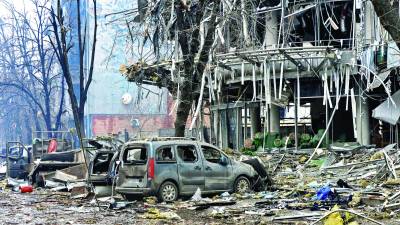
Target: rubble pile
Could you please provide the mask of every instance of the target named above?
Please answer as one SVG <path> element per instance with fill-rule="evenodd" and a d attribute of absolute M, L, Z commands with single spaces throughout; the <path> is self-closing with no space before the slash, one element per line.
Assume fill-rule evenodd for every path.
<path fill-rule="evenodd" d="M 378 220 L 383 219 L 396 219 L 400 209 L 398 185 L 400 184 L 398 177 L 399 155 L 395 144 L 389 145 L 381 149 L 370 146 L 360 146 L 353 143 L 337 144 L 331 144 L 327 150 L 319 151 L 319 155 L 311 159 L 311 152 L 301 151 L 283 154 L 279 152 L 260 154 L 260 157 L 273 175 L 274 185 L 270 188 L 274 190 L 274 198 L 254 203 L 261 209 L 277 210 L 278 209 L 319 212 L 324 214 L 329 211 L 333 213 L 324 216 L 325 224 L 359 224 L 351 221 L 361 220 L 367 220 L 372 223 L 381 224 Z M 315 222 L 315 214 L 306 215 L 304 217 L 298 216 L 286 216 L 285 219 L 300 220 L 306 219 Z M 349 219 L 347 214 L 351 214 L 353 219 Z M 336 222 L 329 222 L 334 220 L 337 216 Z"/>

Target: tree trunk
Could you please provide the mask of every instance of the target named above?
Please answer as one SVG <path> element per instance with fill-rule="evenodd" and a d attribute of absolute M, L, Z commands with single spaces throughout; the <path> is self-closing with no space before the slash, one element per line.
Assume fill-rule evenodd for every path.
<path fill-rule="evenodd" d="M 83 136 L 82 137 L 82 138 L 86 137 L 85 128 L 84 130 L 85 119 L 84 114 L 85 116 L 85 112 L 84 109 L 85 111 L 84 105 L 80 105 L 79 112 L 79 116 L 80 126 L 81 124 L 80 129 L 80 131 Z"/>
<path fill-rule="evenodd" d="M 180 101 L 178 106 L 176 118 L 175 123 L 175 136 L 180 137 L 184 137 L 185 135 L 185 129 L 187 120 L 190 112 L 191 106 L 192 101 L 190 84 L 184 84 L 182 89 L 181 90 Z"/>
<path fill-rule="evenodd" d="M 400 48 L 400 31 L 399 26 L 400 22 L 399 7 L 399 2 L 397 1 L 392 2 L 391 0 L 372 0 L 376 14 L 377 14 L 383 27 L 386 29 L 393 39 L 398 47 Z"/>
<path fill-rule="evenodd" d="M 201 22 L 201 14 L 196 15 L 196 20 L 197 28 L 193 30 L 193 31 L 190 37 L 187 31 L 194 24 L 189 24 L 188 20 L 185 19 L 182 5 L 177 7 L 177 22 L 178 30 L 180 33 L 178 37 L 183 56 L 184 63 L 184 73 L 183 75 L 184 79 L 181 86 L 178 109 L 177 110 L 177 115 L 175 123 L 175 134 L 177 137 L 181 137 L 185 136 L 186 123 L 190 114 L 192 103 L 198 100 L 201 79 L 207 63 L 211 48 L 214 42 L 214 38 L 216 25 L 216 18 L 218 6 L 220 1 L 215 1 L 213 7 L 212 14 L 206 34 L 205 42 L 203 48 L 200 49 L 199 37 L 200 33 L 198 28 Z M 195 57 L 198 52 L 199 54 L 199 59 L 197 63 L 195 63 Z"/>

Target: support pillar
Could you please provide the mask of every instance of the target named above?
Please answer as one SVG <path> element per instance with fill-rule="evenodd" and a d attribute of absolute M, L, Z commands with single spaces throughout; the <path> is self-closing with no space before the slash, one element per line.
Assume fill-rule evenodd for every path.
<path fill-rule="evenodd" d="M 228 121 L 227 111 L 225 108 L 224 110 L 220 110 L 220 129 L 222 148 L 227 148 L 228 146 L 228 129 L 231 129 L 228 126 L 227 119 Z"/>
<path fill-rule="evenodd" d="M 273 11 L 269 13 L 266 13 L 265 16 L 265 31 L 264 44 L 263 42 L 264 47 L 275 45 L 278 43 L 278 36 L 277 32 L 278 28 L 277 13 L 277 11 Z"/>
<path fill-rule="evenodd" d="M 272 104 L 271 104 L 269 116 L 269 122 L 270 132 L 273 133 L 279 133 L 280 131 L 280 121 L 279 108 L 276 106 Z"/>
<path fill-rule="evenodd" d="M 236 136 L 237 148 L 238 150 L 243 147 L 243 142 L 244 142 L 243 138 L 243 134 L 242 129 L 243 129 L 242 118 L 242 108 L 238 107 L 237 109 L 236 107 L 236 128 L 237 126 L 236 132 Z"/>
<path fill-rule="evenodd" d="M 356 105 L 357 103 L 356 111 L 357 115 L 356 117 L 357 137 L 357 141 L 362 145 L 369 145 L 370 143 L 370 125 L 369 120 L 370 122 L 370 116 L 368 108 L 368 99 L 363 99 L 359 97 L 356 97 Z"/>
<path fill-rule="evenodd" d="M 255 134 L 262 131 L 261 124 L 260 106 L 259 103 L 257 106 L 253 107 L 250 108 L 250 112 L 251 126 L 251 138 L 254 138 Z"/>

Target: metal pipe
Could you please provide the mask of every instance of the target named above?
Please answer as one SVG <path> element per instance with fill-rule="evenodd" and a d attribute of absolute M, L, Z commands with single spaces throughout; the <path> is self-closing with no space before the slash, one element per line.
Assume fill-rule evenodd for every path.
<path fill-rule="evenodd" d="M 294 86 L 294 100 L 295 118 L 295 150 L 298 150 L 298 103 L 297 105 L 298 98 L 301 97 L 297 95 L 298 93 L 298 84 L 299 80 L 297 79 Z"/>
<path fill-rule="evenodd" d="M 228 66 L 237 65 L 241 65 L 242 63 L 242 61 L 238 62 L 240 61 L 230 61 L 232 62 L 224 63 L 224 64 Z M 313 56 L 311 57 L 307 57 L 307 59 L 324 59 L 327 57 Z M 288 61 L 285 59 L 273 59 L 271 60 L 270 61 L 270 62 L 274 61 L 275 62 Z M 305 58 L 303 57 L 296 57 L 296 58 L 294 57 L 293 59 L 301 60 Z M 244 63 L 247 64 L 251 64 L 249 63 Z M 294 63 L 289 62 L 292 64 Z"/>
<path fill-rule="evenodd" d="M 282 51 L 301 52 L 308 52 L 313 51 L 322 50 L 326 51 L 327 48 L 331 49 L 335 49 L 334 48 L 333 46 L 323 46 L 303 47 L 287 47 L 277 48 L 273 45 L 265 46 L 267 47 L 271 47 L 271 49 L 268 48 L 264 49 L 246 50 L 242 51 L 237 51 L 233 52 L 216 54 L 216 57 L 226 56 L 230 55 L 245 54 L 249 53 L 266 52 L 274 52 L 274 51 L 279 53 Z"/>

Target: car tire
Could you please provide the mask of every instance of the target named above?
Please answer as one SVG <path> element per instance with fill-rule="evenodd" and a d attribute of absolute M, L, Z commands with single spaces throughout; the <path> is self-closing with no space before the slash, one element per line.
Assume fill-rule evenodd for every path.
<path fill-rule="evenodd" d="M 142 200 L 143 198 L 144 197 L 140 195 L 128 194 L 122 194 L 122 197 L 127 200 L 130 201 Z"/>
<path fill-rule="evenodd" d="M 161 202 L 172 202 L 177 200 L 178 196 L 178 189 L 176 185 L 173 182 L 167 181 L 160 186 L 158 193 L 158 200 Z"/>
<path fill-rule="evenodd" d="M 248 178 L 244 176 L 239 176 L 236 180 L 234 184 L 234 188 L 233 189 L 235 193 L 245 193 L 251 190 L 251 184 Z"/>
<path fill-rule="evenodd" d="M 36 174 L 35 172 L 34 178 L 35 176 L 35 180 L 34 183 L 36 187 L 45 187 L 45 182 L 43 178 L 39 172 L 37 172 Z"/>

